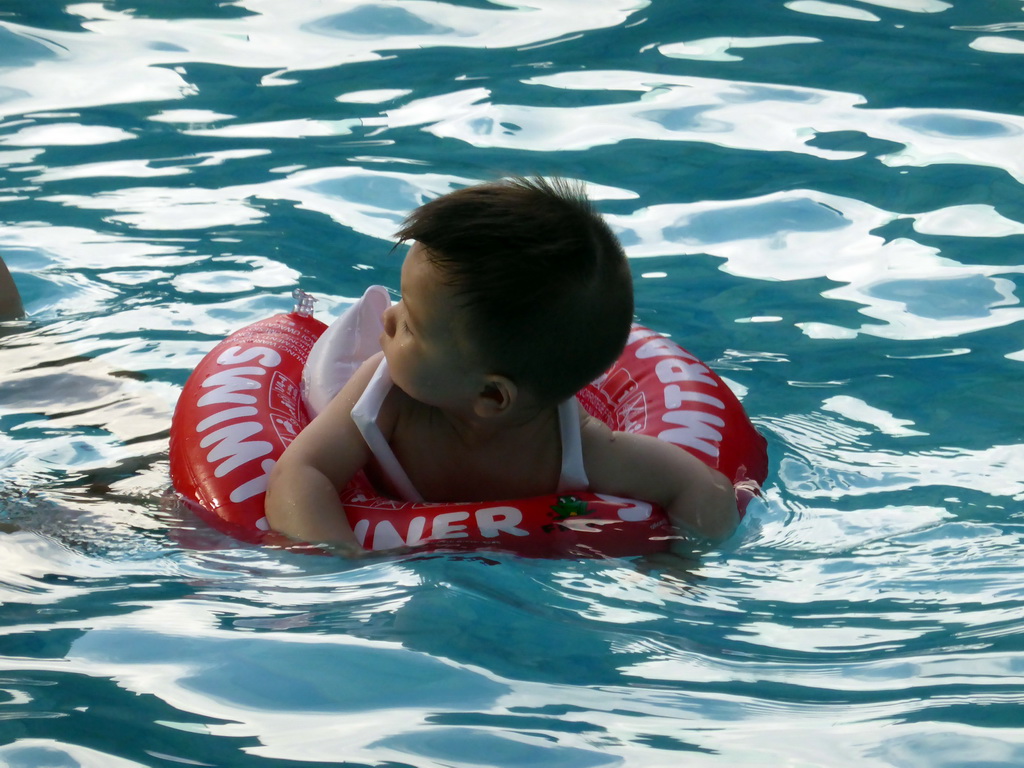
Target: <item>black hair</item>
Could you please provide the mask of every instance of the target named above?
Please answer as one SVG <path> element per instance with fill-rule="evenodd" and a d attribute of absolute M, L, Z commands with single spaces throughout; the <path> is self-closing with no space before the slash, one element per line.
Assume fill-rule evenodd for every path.
<path fill-rule="evenodd" d="M 516 177 L 460 189 L 433 200 L 412 211 L 397 234 L 398 242 L 417 241 L 427 250 L 427 257 L 447 278 L 468 311 L 470 338 L 494 374 L 505 375 L 546 404 L 567 399 L 607 369 L 624 349 L 633 316 L 632 276 L 621 244 L 587 198 L 581 186 L 565 180 Z"/>

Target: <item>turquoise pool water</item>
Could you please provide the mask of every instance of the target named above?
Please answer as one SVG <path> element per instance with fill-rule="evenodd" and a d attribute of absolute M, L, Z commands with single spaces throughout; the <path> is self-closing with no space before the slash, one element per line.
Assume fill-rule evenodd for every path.
<path fill-rule="evenodd" d="M 719 0 L 353 1 L 0 0 L 0 252 L 20 286 L 30 318 L 0 327 L 0 765 L 24 768 L 175 766 L 483 766 L 549 768 L 718 766 L 958 768 L 1024 765 L 1024 389 L 1024 8 L 1008 0 Z M 694 563 L 522 560 L 503 555 L 350 562 L 243 546 L 164 506 L 168 420 L 179 388 L 202 354 L 231 329 L 290 306 L 295 286 L 318 295 L 320 317 L 332 316 L 372 282 L 399 285 L 389 238 L 401 216 L 424 198 L 508 171 L 582 178 L 633 257 L 638 317 L 704 357 L 733 384 L 770 444 L 772 476 L 735 538 Z"/>

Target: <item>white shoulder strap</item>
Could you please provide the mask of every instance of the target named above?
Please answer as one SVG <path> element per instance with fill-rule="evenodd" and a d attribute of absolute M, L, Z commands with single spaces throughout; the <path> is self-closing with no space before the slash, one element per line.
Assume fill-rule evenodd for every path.
<path fill-rule="evenodd" d="M 578 402 L 574 396 L 560 404 L 558 408 L 562 455 L 561 473 L 557 493 L 565 493 L 573 491 L 586 491 L 589 487 L 589 480 L 586 474 L 582 451 L 582 441 Z"/>
<path fill-rule="evenodd" d="M 380 430 L 377 422 L 380 410 L 387 395 L 393 386 L 386 360 L 383 358 L 363 393 L 351 411 L 351 416 L 386 477 L 395 490 L 405 501 L 422 502 L 423 498 L 417 491 Z"/>

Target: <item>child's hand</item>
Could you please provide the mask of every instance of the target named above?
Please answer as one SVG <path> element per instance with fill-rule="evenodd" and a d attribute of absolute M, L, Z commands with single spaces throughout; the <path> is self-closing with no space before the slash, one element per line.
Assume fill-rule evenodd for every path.
<path fill-rule="evenodd" d="M 708 467 L 680 449 L 679 451 L 701 466 L 691 468 L 693 477 L 686 479 L 678 488 L 673 499 L 665 508 L 673 524 L 685 533 L 695 534 L 716 544 L 728 539 L 735 531 L 740 521 L 736 497 L 736 491 L 724 475 Z"/>

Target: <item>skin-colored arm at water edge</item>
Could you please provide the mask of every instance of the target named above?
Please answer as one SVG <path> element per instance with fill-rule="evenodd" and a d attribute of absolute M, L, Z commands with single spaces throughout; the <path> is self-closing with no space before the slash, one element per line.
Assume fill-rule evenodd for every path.
<path fill-rule="evenodd" d="M 677 446 L 649 436 L 612 431 L 607 425 L 589 416 L 582 416 L 582 429 L 584 459 L 591 491 L 644 500 L 657 504 L 666 510 L 673 525 L 682 533 L 717 542 L 727 539 L 737 528 L 739 519 L 734 488 L 727 478 Z"/>
<path fill-rule="evenodd" d="M 21 317 L 24 313 L 21 298 L 13 279 L 5 263 L 0 258 L 0 320 L 6 320 Z"/>
<path fill-rule="evenodd" d="M 365 362 L 327 407 L 301 432 L 285 451 L 270 476 L 265 506 L 266 515 L 271 528 L 293 539 L 314 544 L 329 544 L 342 555 L 357 556 L 364 554 L 348 522 L 338 493 L 369 460 L 370 452 L 351 417 L 351 411 L 377 366 L 379 355 Z"/>

